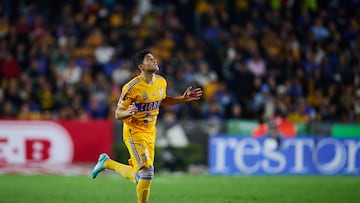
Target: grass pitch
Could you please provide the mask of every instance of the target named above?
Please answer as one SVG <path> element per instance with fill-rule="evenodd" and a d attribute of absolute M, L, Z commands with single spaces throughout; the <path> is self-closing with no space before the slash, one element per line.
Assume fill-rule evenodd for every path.
<path fill-rule="evenodd" d="M 156 174 L 152 186 L 150 202 L 153 203 L 273 203 L 355 203 L 359 202 L 360 196 L 360 177 L 354 176 L 258 176 L 208 176 L 204 175 L 200 176 L 180 175 L 160 175 Z M 35 203 L 77 203 L 82 202 L 86 203 L 101 202 L 108 203 L 112 202 L 127 203 L 136 203 L 135 185 L 119 176 L 103 173 L 95 180 L 85 176 L 64 176 L 42 175 L 0 175 L 0 203 L 14 203 L 18 202 Z"/>

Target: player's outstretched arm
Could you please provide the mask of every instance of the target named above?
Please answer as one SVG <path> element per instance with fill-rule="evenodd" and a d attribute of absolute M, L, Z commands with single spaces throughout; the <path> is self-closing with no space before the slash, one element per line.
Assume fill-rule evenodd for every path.
<path fill-rule="evenodd" d="M 119 120 L 125 119 L 136 114 L 138 111 L 137 106 L 136 108 L 135 103 L 133 103 L 125 110 L 121 108 L 119 107 L 121 106 L 117 106 L 117 109 L 115 111 L 115 117 L 118 121 Z"/>
<path fill-rule="evenodd" d="M 187 102 L 198 100 L 200 99 L 202 95 L 202 91 L 201 88 L 194 88 L 190 86 L 185 91 L 182 96 L 172 97 L 174 96 L 168 96 L 162 101 L 161 105 L 164 106 L 174 105 L 177 104 Z"/>

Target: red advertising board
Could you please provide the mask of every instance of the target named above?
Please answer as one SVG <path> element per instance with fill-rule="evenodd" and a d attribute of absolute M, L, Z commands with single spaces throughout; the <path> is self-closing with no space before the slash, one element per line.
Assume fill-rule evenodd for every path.
<path fill-rule="evenodd" d="M 104 152 L 110 154 L 113 140 L 113 126 L 111 121 L 105 120 L 99 120 L 95 121 L 8 121 L 0 121 L 0 165 L 15 164 L 61 164 L 78 163 L 95 162 L 99 154 Z"/>

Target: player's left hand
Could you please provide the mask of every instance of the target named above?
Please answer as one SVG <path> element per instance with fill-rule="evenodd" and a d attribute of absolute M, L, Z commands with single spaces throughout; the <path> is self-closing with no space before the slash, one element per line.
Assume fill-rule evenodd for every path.
<path fill-rule="evenodd" d="M 201 88 L 194 88 L 191 86 L 189 87 L 188 87 L 185 91 L 183 95 L 184 99 L 186 99 L 186 101 L 190 101 L 199 100 L 201 98 L 202 94 L 202 92 L 203 92 Z"/>

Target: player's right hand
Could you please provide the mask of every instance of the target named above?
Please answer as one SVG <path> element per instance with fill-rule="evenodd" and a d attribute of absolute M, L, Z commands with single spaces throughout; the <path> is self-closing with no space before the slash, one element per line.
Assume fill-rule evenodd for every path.
<path fill-rule="evenodd" d="M 138 110 L 134 102 L 130 105 L 129 106 L 127 110 L 127 111 L 129 115 L 130 116 L 131 116 L 135 115 L 138 111 Z"/>

